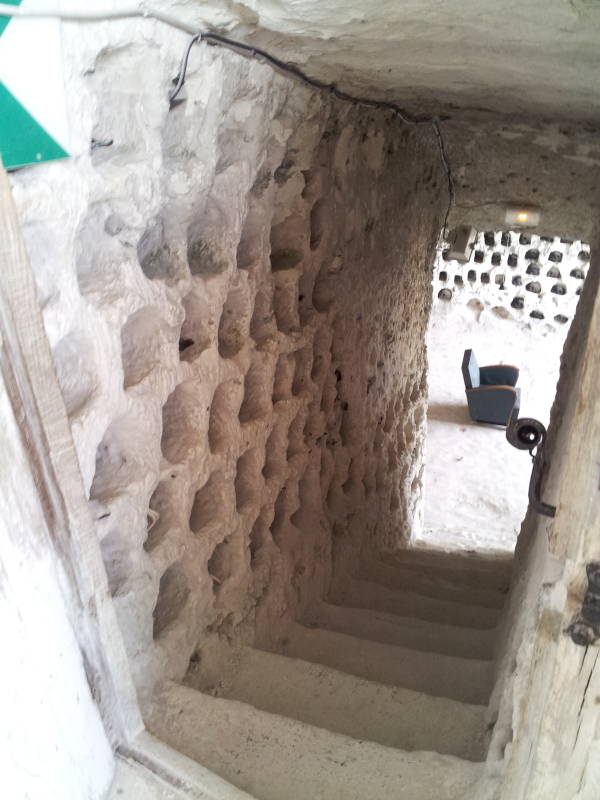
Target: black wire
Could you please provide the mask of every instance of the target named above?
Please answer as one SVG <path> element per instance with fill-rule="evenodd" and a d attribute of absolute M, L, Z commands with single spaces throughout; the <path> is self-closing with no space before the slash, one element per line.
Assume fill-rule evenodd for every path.
<path fill-rule="evenodd" d="M 442 233 L 445 237 L 450 212 L 455 201 L 455 188 L 451 170 L 439 122 L 449 117 L 431 116 L 424 115 L 416 117 L 392 102 L 372 100 L 341 91 L 333 83 L 329 83 L 310 77 L 299 68 L 281 60 L 262 49 L 212 32 L 199 32 L 192 37 L 187 46 L 183 56 L 174 88 L 169 94 L 170 107 L 176 105 L 177 98 L 185 82 L 190 52 L 195 43 L 203 41 L 225 47 L 241 54 L 267 63 L 277 70 L 297 79 L 307 86 L 322 91 L 327 91 L 338 100 L 372 108 L 391 111 L 405 123 L 414 125 L 431 124 L 434 128 L 442 162 L 447 177 L 449 200 L 445 215 Z"/>
<path fill-rule="evenodd" d="M 444 220 L 442 231 L 442 236 L 445 238 L 447 234 L 447 225 L 450 212 L 455 201 L 455 189 L 454 182 L 446 150 L 444 141 L 438 119 L 435 119 L 432 124 L 437 138 L 442 161 L 447 177 L 449 198 Z"/>

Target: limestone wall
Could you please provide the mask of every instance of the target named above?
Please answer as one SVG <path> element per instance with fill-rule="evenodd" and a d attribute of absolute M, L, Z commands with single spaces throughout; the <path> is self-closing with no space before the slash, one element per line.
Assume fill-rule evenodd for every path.
<path fill-rule="evenodd" d="M 182 102 L 169 112 L 167 96 L 186 37 L 158 25 L 137 22 L 71 29 L 65 35 L 74 137 L 92 143 L 90 155 L 13 174 L 13 185 L 36 278 L 45 321 L 112 592 L 138 688 L 145 689 L 161 676 L 180 677 L 206 631 L 244 638 L 276 636 L 281 622 L 349 566 L 364 542 L 381 549 L 395 548 L 410 536 L 412 505 L 419 485 L 425 397 L 424 342 L 430 299 L 430 271 L 446 186 L 432 130 L 404 127 L 384 113 L 368 114 L 310 92 L 264 66 L 211 47 L 194 49 Z"/>

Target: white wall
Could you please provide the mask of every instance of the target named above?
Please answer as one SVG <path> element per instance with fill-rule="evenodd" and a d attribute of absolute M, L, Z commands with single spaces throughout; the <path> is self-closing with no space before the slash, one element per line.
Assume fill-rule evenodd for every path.
<path fill-rule="evenodd" d="M 2 656 L 0 660 L 0 761 L 2 776 L 2 796 L 14 800 L 95 800 L 104 796 L 112 776 L 113 756 L 97 707 L 91 695 L 80 652 L 67 611 L 66 578 L 52 548 L 38 492 L 3 383 L 0 387 L 0 552 L 0 628 L 2 632 Z"/>

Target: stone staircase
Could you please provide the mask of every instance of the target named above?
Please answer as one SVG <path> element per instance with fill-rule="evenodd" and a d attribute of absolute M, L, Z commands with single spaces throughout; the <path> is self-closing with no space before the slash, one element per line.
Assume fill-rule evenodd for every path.
<path fill-rule="evenodd" d="M 487 745 L 487 704 L 492 686 L 492 657 L 495 629 L 508 587 L 510 564 L 409 550 L 396 558 L 364 562 L 355 578 L 325 601 L 308 610 L 301 623 L 292 624 L 278 643 L 277 652 L 241 647 L 220 646 L 217 656 L 189 671 L 184 684 L 166 683 L 156 697 L 146 723 L 157 737 L 260 800 L 463 800 L 493 800 L 494 785 L 484 768 Z"/>

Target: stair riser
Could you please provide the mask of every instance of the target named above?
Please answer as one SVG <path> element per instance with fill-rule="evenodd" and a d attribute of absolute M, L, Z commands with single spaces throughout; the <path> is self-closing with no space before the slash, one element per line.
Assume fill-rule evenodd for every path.
<path fill-rule="evenodd" d="M 507 593 L 492 589 L 470 587 L 463 582 L 463 577 L 447 571 L 431 570 L 425 573 L 410 567 L 392 567 L 382 564 L 364 563 L 356 576 L 359 579 L 375 582 L 392 589 L 411 592 L 446 601 L 492 609 L 503 609 Z"/>
<path fill-rule="evenodd" d="M 296 625 L 290 631 L 282 651 L 285 655 L 324 665 L 368 680 L 473 704 L 486 704 L 491 690 L 492 672 L 491 662 L 462 659 L 417 651 L 368 641 L 317 629 L 310 629 Z"/>
<path fill-rule="evenodd" d="M 409 592 L 394 590 L 376 583 L 364 581 L 352 581 L 343 589 L 338 590 L 326 599 L 332 604 L 361 608 L 403 616 L 414 617 L 428 621 L 454 626 L 481 629 L 495 629 L 501 614 L 497 609 L 484 608 L 435 599 Z"/>
<path fill-rule="evenodd" d="M 430 750 L 471 760 L 483 760 L 484 754 L 485 708 L 434 697 L 372 682 L 313 663 L 248 648 L 233 654 L 226 648 L 221 655 L 219 696 L 249 704 L 260 710 L 288 717 L 360 740 L 366 740 L 405 750 Z M 199 670 L 188 674 L 186 683 L 196 689 L 205 690 L 211 688 L 212 679 L 206 680 Z M 227 670 L 230 663 L 236 663 L 236 670 Z"/>
<path fill-rule="evenodd" d="M 157 699 L 145 717 L 147 726 L 156 736 L 260 800 L 390 800 L 395 797 L 404 800 L 461 800 L 468 797 L 477 798 L 483 773 L 482 765 L 432 753 L 408 753 L 369 742 L 359 741 L 276 715 L 261 712 L 245 704 L 206 696 L 189 688 L 169 684 Z"/>
<path fill-rule="evenodd" d="M 417 619 L 361 609 L 324 604 L 307 612 L 303 622 L 309 627 L 318 627 L 373 641 L 409 648 L 425 652 L 437 653 L 464 658 L 471 658 L 481 660 L 490 660 L 493 656 L 495 635 L 493 630 L 481 630 L 444 625 Z"/>

